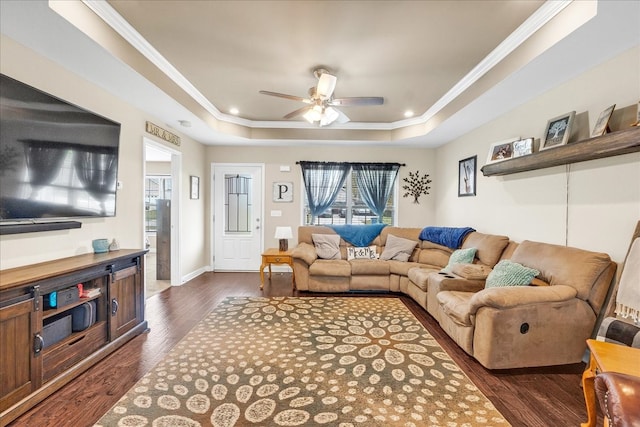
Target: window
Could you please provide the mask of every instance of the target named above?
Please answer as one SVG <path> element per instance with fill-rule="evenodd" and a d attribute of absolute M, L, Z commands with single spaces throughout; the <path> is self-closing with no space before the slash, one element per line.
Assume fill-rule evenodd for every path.
<path fill-rule="evenodd" d="M 379 221 L 378 217 L 367 205 L 363 200 L 359 191 L 354 171 L 350 170 L 344 184 L 338 194 L 335 200 L 328 209 L 321 214 L 317 216 L 313 222 L 306 194 L 304 204 L 304 225 L 310 225 L 339 224 L 367 224 L 376 223 Z M 398 184 L 396 179 L 391 193 L 387 200 L 386 207 L 384 211 L 382 222 L 389 225 L 395 225 L 397 216 L 396 209 L 398 188 Z"/>
<path fill-rule="evenodd" d="M 145 180 L 145 232 L 156 232 L 157 206 L 157 201 L 165 199 L 171 200 L 171 176 L 147 176 Z"/>

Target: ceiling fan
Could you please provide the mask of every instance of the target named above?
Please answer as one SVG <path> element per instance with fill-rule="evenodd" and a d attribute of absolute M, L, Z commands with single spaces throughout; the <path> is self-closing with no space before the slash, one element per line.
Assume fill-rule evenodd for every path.
<path fill-rule="evenodd" d="M 384 97 L 356 97 L 334 98 L 333 94 L 337 81 L 337 77 L 331 74 L 325 68 L 317 68 L 313 70 L 314 76 L 319 80 L 316 86 L 309 89 L 309 97 L 307 98 L 262 90 L 258 93 L 292 100 L 309 104 L 284 116 L 285 120 L 302 115 L 305 119 L 311 123 L 317 123 L 321 126 L 325 126 L 334 122 L 345 123 L 351 120 L 342 112 L 335 108 L 337 106 L 347 107 L 352 106 L 363 106 L 382 105 L 384 101 Z"/>

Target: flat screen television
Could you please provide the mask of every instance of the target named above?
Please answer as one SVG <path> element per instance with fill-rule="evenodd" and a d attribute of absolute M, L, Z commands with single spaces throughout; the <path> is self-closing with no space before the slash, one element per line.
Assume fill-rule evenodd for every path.
<path fill-rule="evenodd" d="M 116 196 L 120 124 L 48 94 L 0 73 L 0 225 L 15 222 L 29 221 L 34 222 L 85 217 L 110 217 L 116 215 Z"/>

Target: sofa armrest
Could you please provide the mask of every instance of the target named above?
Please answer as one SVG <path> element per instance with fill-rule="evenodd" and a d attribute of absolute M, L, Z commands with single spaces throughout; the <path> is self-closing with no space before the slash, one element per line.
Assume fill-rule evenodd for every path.
<path fill-rule="evenodd" d="M 469 310 L 470 314 L 475 314 L 480 307 L 490 307 L 500 309 L 504 309 L 529 304 L 549 302 L 558 302 L 567 301 L 576 298 L 577 292 L 575 288 L 564 285 L 542 287 L 538 286 L 525 286 L 503 287 L 488 288 L 474 294 L 469 301 Z"/>
<path fill-rule="evenodd" d="M 429 290 L 430 292 L 432 288 L 434 292 L 447 291 L 476 292 L 483 290 L 485 285 L 485 280 L 478 280 L 468 279 L 458 276 L 450 274 L 445 275 L 438 273 L 434 273 L 429 276 L 429 281 L 434 283 L 434 286 Z"/>
<path fill-rule="evenodd" d="M 292 257 L 297 259 L 301 259 L 309 265 L 311 265 L 318 257 L 314 246 L 306 242 L 302 242 L 295 247 L 292 252 Z"/>

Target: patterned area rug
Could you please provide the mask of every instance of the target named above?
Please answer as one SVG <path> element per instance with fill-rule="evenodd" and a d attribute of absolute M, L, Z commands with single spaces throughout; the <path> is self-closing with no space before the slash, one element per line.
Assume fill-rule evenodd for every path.
<path fill-rule="evenodd" d="M 399 299 L 366 297 L 252 298 L 227 298 L 202 321 L 150 372 L 143 377 L 96 425 L 105 427 L 118 426 L 190 427 L 195 426 L 297 426 L 324 425 L 345 427 L 354 426 L 506 426 L 510 425 L 452 360 Z"/>

